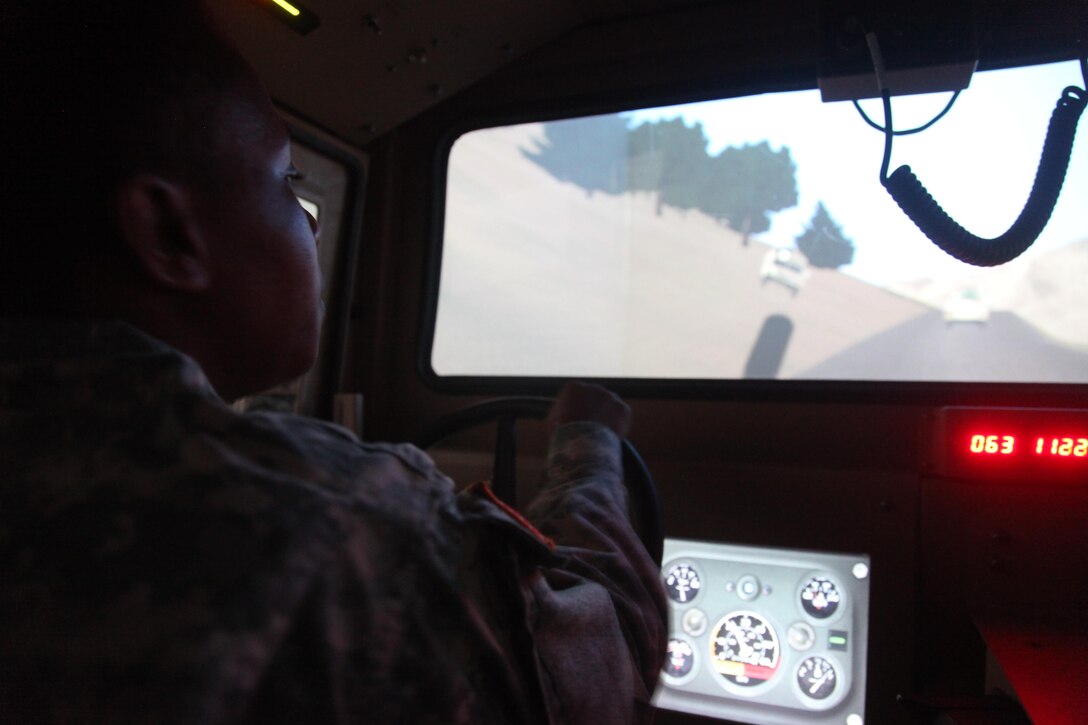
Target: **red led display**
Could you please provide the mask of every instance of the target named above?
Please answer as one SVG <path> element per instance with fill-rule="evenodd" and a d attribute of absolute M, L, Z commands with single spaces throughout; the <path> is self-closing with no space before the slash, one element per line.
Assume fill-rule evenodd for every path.
<path fill-rule="evenodd" d="M 1013 408 L 957 408 L 944 408 L 934 429 L 932 457 L 938 473 L 961 478 L 985 480 L 1062 481 L 1088 481 L 1088 410 Z"/>
<path fill-rule="evenodd" d="M 1054 436 L 1040 436 L 1035 438 L 1033 447 L 1030 440 L 1021 442 L 1016 435 L 975 433 L 970 436 L 968 448 L 971 454 L 987 456 L 993 455 L 1010 456 L 1024 453 L 1024 444 L 1028 444 L 1027 454 L 1044 457 L 1079 458 L 1088 458 L 1088 432 L 1082 437 Z"/>

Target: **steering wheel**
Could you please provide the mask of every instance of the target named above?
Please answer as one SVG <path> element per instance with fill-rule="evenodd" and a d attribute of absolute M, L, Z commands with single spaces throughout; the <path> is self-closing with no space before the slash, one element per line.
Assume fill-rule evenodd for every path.
<path fill-rule="evenodd" d="M 416 446 L 425 450 L 453 434 L 494 422 L 497 424 L 492 481 L 492 488 L 499 497 L 512 505 L 516 505 L 516 424 L 518 419 L 544 419 L 551 407 L 554 400 L 546 397 L 520 396 L 495 399 L 463 408 L 439 419 L 426 426 L 414 441 Z M 650 556 L 660 566 L 663 552 L 663 532 L 660 502 L 653 478 L 638 452 L 627 439 L 622 440 L 622 461 L 632 519 L 639 537 Z"/>

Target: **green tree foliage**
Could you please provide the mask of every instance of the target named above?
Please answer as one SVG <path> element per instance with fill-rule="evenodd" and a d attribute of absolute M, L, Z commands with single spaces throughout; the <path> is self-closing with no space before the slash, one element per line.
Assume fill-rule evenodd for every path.
<path fill-rule="evenodd" d="M 629 190 L 657 191 L 657 210 L 660 215 L 663 204 L 682 209 L 698 208 L 707 170 L 707 150 L 708 140 L 701 124 L 687 125 L 680 117 L 656 122 L 643 123 L 630 131 L 627 152 L 629 160 Z"/>
<path fill-rule="evenodd" d="M 560 180 L 573 182 L 590 193 L 597 191 L 609 193 L 644 191 L 656 193 L 658 214 L 665 205 L 680 209 L 698 209 L 724 222 L 741 233 L 747 246 L 750 234 L 766 231 L 770 225 L 770 214 L 797 205 L 795 169 L 788 147 L 774 151 L 767 142 L 727 148 L 713 158 L 707 153 L 708 139 L 701 124 L 687 125 L 680 117 L 643 123 L 631 129 L 620 115 L 611 115 L 544 123 L 544 140 L 535 152 L 523 152 Z"/>
<path fill-rule="evenodd" d="M 544 123 L 544 139 L 535 152 L 523 151 L 525 155 L 546 169 L 559 180 L 573 183 L 589 192 L 621 193 L 627 190 L 628 124 L 620 115 L 606 115 Z"/>
<path fill-rule="evenodd" d="M 767 141 L 736 147 L 729 147 L 707 161 L 708 169 L 699 207 L 707 213 L 728 223 L 730 227 L 741 233 L 744 245 L 748 244 L 750 235 L 768 230 L 770 226 L 770 214 L 796 205 L 798 200 L 794 166 L 788 147 L 773 151 Z"/>
<path fill-rule="evenodd" d="M 797 246 L 805 255 L 814 267 L 834 269 L 852 262 L 855 248 L 852 242 L 844 236 L 840 227 L 834 221 L 821 201 L 817 206 L 812 218 L 804 232 L 796 238 Z"/>

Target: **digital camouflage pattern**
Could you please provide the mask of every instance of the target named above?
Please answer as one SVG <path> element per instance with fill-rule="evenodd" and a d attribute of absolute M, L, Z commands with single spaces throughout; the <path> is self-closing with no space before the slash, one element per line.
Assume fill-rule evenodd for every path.
<path fill-rule="evenodd" d="M 363 444 L 342 428 L 301 417 L 267 413 L 239 414 L 219 400 L 192 359 L 124 324 L 3 321 L 0 332 L 0 722 L 181 722 L 602 723 L 643 721 L 664 654 L 665 604 L 658 573 L 626 521 L 618 443 L 611 431 L 591 423 L 563 426 L 552 442 L 544 491 L 526 513 L 537 527 L 560 544 L 554 551 L 474 489 L 458 494 L 427 456 L 410 446 Z"/>

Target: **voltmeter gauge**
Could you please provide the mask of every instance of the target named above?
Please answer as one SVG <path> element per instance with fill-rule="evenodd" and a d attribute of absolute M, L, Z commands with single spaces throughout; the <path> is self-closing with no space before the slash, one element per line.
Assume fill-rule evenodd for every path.
<path fill-rule="evenodd" d="M 710 641 L 712 666 L 719 675 L 731 683 L 746 687 L 756 686 L 774 678 L 779 664 L 781 651 L 777 635 L 772 625 L 755 612 L 733 612 L 720 620 L 714 628 Z"/>
<path fill-rule="evenodd" d="M 697 571 L 685 562 L 671 566 L 665 578 L 665 582 L 667 594 L 673 601 L 683 604 L 692 601 L 701 589 L 702 583 Z"/>
<path fill-rule="evenodd" d="M 798 668 L 796 675 L 797 683 L 805 696 L 817 700 L 822 700 L 827 698 L 834 692 L 837 682 L 836 670 L 831 662 L 823 657 L 813 656 L 804 660 Z"/>
<path fill-rule="evenodd" d="M 801 590 L 800 597 L 802 607 L 809 615 L 819 619 L 826 619 L 832 616 L 837 610 L 842 600 L 842 596 L 834 582 L 830 578 L 814 576 L 809 579 Z"/>
<path fill-rule="evenodd" d="M 664 674 L 677 679 L 682 678 L 690 673 L 694 664 L 695 653 L 690 643 L 682 639 L 674 638 L 669 640 L 667 647 L 667 655 L 663 670 Z"/>

